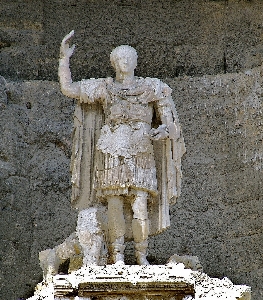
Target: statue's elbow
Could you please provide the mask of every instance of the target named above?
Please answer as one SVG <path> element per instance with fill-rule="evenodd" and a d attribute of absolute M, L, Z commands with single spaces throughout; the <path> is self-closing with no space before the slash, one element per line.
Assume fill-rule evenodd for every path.
<path fill-rule="evenodd" d="M 78 95 L 74 89 L 73 89 L 68 85 L 61 85 L 61 92 L 66 96 L 72 98 L 78 98 Z"/>
<path fill-rule="evenodd" d="M 61 91 L 65 96 L 70 97 L 71 93 L 70 94 L 70 89 L 69 88 L 62 85 L 61 86 Z"/>

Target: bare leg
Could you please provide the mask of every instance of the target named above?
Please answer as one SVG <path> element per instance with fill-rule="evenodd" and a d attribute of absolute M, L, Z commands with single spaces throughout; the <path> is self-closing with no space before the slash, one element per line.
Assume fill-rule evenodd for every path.
<path fill-rule="evenodd" d="M 144 191 L 139 190 L 132 205 L 133 213 L 132 228 L 135 245 L 135 252 L 137 260 L 138 265 L 149 265 L 149 263 L 146 258 L 147 252 L 147 248 L 148 244 L 147 240 L 149 232 L 149 224 L 147 207 L 147 203 L 148 193 Z"/>
<path fill-rule="evenodd" d="M 125 225 L 125 221 L 123 211 L 123 201 L 122 197 L 118 196 L 110 196 L 107 198 L 108 204 L 108 226 L 109 238 L 110 246 L 109 244 L 110 259 L 111 263 L 117 263 L 124 264 L 124 250 L 125 248 L 124 243 Z"/>

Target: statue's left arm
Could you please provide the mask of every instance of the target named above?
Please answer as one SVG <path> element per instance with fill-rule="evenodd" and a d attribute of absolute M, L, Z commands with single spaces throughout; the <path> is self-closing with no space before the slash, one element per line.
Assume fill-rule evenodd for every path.
<path fill-rule="evenodd" d="M 163 155 L 162 160 L 165 166 L 163 169 L 164 174 L 162 187 L 166 189 L 165 194 L 170 203 L 174 203 L 175 199 L 180 195 L 181 185 L 181 179 L 182 175 L 181 170 L 181 159 L 185 151 L 185 146 L 174 102 L 172 98 L 172 91 L 169 86 L 158 79 L 152 79 L 154 91 L 154 106 L 159 120 L 161 121 L 161 125 L 157 129 L 153 129 L 157 132 L 156 137 L 161 136 L 165 136 L 158 138 L 151 138 L 154 140 L 163 140 Z M 163 134 L 165 130 L 166 135 Z"/>
<path fill-rule="evenodd" d="M 151 138 L 154 140 L 169 138 L 175 140 L 177 140 L 180 136 L 180 131 L 178 118 L 176 112 L 174 103 L 171 96 L 172 90 L 168 85 L 156 79 L 155 86 L 155 95 L 156 101 L 154 101 L 156 111 L 162 124 L 157 128 L 150 131 Z"/>

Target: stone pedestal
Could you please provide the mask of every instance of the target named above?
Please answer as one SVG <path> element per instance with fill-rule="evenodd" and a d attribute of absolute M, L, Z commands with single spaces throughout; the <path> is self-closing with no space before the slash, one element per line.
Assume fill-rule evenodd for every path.
<path fill-rule="evenodd" d="M 56 300 L 71 300 L 75 299 L 82 300 L 92 299 L 103 300 L 126 300 L 134 299 L 141 300 L 145 299 L 150 300 L 161 299 L 180 300 L 194 297 L 194 282 L 186 277 L 190 270 L 184 270 L 183 267 L 155 266 L 116 266 L 112 265 L 104 267 L 92 267 L 84 268 L 70 275 L 58 275 L 53 278 L 54 292 L 54 296 Z"/>
<path fill-rule="evenodd" d="M 92 266 L 83 268 L 68 275 L 57 275 L 39 284 L 36 289 L 35 294 L 30 300 L 129 300 L 193 300 L 191 299 L 214 300 L 220 299 L 229 300 L 251 300 L 251 291 L 250 287 L 242 285 L 234 285 L 228 278 L 219 279 L 210 277 L 204 273 L 188 269 L 184 269 L 184 265 L 180 263 L 178 264 L 144 266 L 130 265 L 132 266 L 122 265 Z"/>

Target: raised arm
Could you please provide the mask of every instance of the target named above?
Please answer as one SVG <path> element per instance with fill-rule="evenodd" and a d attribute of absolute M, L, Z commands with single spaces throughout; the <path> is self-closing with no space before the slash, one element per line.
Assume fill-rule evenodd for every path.
<path fill-rule="evenodd" d="M 78 82 L 72 82 L 71 74 L 69 64 L 69 60 L 73 53 L 75 48 L 74 44 L 71 48 L 69 45 L 69 40 L 73 37 L 74 33 L 74 29 L 71 32 L 64 37 L 61 43 L 60 51 L 60 55 L 58 73 L 59 79 L 62 93 L 67 96 L 73 98 L 80 98 L 80 83 Z"/>

